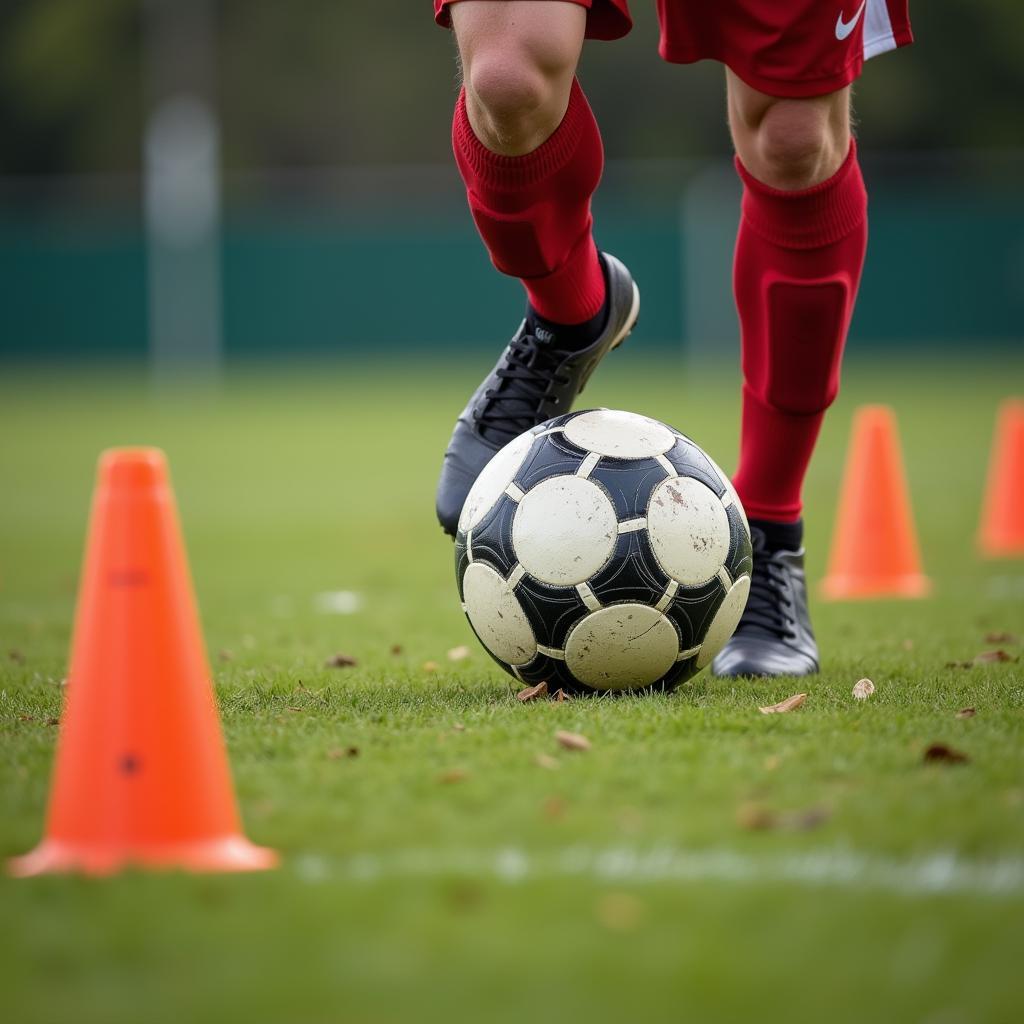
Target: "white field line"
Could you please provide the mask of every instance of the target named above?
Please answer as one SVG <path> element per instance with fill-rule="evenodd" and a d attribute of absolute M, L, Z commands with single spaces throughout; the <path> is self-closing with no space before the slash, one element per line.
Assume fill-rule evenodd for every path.
<path fill-rule="evenodd" d="M 797 853 L 759 855 L 722 848 L 693 849 L 666 846 L 646 848 L 574 846 L 552 851 L 532 852 L 516 847 L 487 850 L 436 850 L 412 849 L 329 858 L 314 854 L 300 855 L 290 862 L 295 873 L 307 883 L 365 883 L 462 877 L 511 884 L 557 879 L 576 879 L 623 884 L 722 882 L 744 885 L 786 884 L 809 888 L 858 889 L 909 895 L 956 893 L 996 896 L 1024 896 L 1024 857 L 1006 857 L 985 861 L 968 859 L 951 852 L 898 859 L 836 848 Z"/>

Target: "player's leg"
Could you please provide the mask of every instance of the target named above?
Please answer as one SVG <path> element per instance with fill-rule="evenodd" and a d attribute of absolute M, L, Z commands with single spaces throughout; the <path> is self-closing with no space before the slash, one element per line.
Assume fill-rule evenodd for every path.
<path fill-rule="evenodd" d="M 552 322 L 577 325 L 598 315 L 604 302 L 604 281 L 591 231 L 590 200 L 602 172 L 603 154 L 598 126 L 575 76 L 586 27 L 587 10 L 578 4 L 559 0 L 463 0 L 452 7 L 451 14 L 462 65 L 464 86 L 457 106 L 453 128 L 453 144 L 475 222 L 498 270 L 523 280 L 532 307 Z"/>
<path fill-rule="evenodd" d="M 753 89 L 730 71 L 728 75 L 729 115 L 744 192 L 734 268 L 734 285 L 742 336 L 743 400 L 740 461 L 734 484 L 749 515 L 755 539 L 755 570 L 750 603 L 734 638 L 716 661 L 715 672 L 731 675 L 805 674 L 817 670 L 817 652 L 807 613 L 802 549 L 801 488 L 825 412 L 836 395 L 843 349 L 864 261 L 867 227 L 865 190 L 850 129 L 850 89 L 846 87 L 822 97 L 779 99 Z"/>
<path fill-rule="evenodd" d="M 482 469 L 500 447 L 527 428 L 567 410 L 602 356 L 622 340 L 636 319 L 637 293 L 629 273 L 615 258 L 599 255 L 593 239 L 590 203 L 603 169 L 602 140 L 594 117 L 575 75 L 587 25 L 587 7 L 564 0 L 461 0 L 451 6 L 451 18 L 459 49 L 464 79 L 453 122 L 453 147 L 474 220 L 496 269 L 522 280 L 529 300 L 524 324 L 460 416 L 445 456 L 437 494 L 437 516 L 446 531 L 453 534 L 467 493 Z"/>
<path fill-rule="evenodd" d="M 475 138 L 492 153 L 513 157 L 531 153 L 553 135 L 566 115 L 584 39 L 587 9 L 574 3 L 531 1 L 529 10 L 524 11 L 525 3 L 490 0 L 466 0 L 453 6 L 451 14 L 461 63 L 465 109 Z"/>

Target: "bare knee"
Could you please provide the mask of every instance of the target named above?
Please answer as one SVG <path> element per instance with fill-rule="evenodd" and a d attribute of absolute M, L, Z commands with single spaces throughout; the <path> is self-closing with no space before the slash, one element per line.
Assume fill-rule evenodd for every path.
<path fill-rule="evenodd" d="M 804 101 L 783 101 L 771 105 L 757 129 L 757 146 L 759 161 L 767 183 L 779 188 L 798 189 L 808 187 L 826 179 L 839 167 L 848 146 L 848 134 L 844 142 L 830 124 L 826 109 L 808 104 Z"/>
<path fill-rule="evenodd" d="M 571 74 L 566 85 L 561 76 L 547 72 L 521 52 L 490 52 L 476 56 L 466 72 L 465 83 L 468 100 L 475 109 L 486 143 L 493 142 L 499 151 L 512 150 L 527 152 L 541 143 L 558 126 L 568 99 L 568 89 L 571 85 Z"/>
<path fill-rule="evenodd" d="M 527 5 L 545 16 L 504 21 L 501 9 L 512 5 L 476 5 L 459 3 L 453 6 L 453 19 L 459 44 L 469 116 L 475 131 L 487 147 L 512 156 L 532 151 L 545 141 L 559 125 L 566 110 L 585 31 L 585 9 L 565 3 Z M 486 9 L 482 17 L 475 16 L 474 7 Z"/>
<path fill-rule="evenodd" d="M 773 187 L 789 190 L 807 188 L 827 179 L 839 168 L 850 146 L 849 90 L 845 89 L 826 96 L 803 99 L 779 99 L 757 92 L 734 77 L 729 77 L 730 121 L 737 151 L 744 165 L 756 178 Z"/>

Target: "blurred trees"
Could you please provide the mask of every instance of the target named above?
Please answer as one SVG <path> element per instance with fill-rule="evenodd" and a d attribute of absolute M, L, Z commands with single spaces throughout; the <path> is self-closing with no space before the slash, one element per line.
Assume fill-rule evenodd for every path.
<path fill-rule="evenodd" d="M 432 24 L 429 0 L 219 0 L 219 104 L 223 121 L 225 163 L 229 169 L 448 161 L 450 113 L 456 87 L 453 41 Z M 0 174 L 18 174 L 133 171 L 138 167 L 145 97 L 140 52 L 141 0 L 3 0 L 0 15 Z M 857 90 L 857 110 L 869 148 L 921 149 L 998 148 L 1024 145 L 1024 5 L 1018 0 L 919 0 L 911 6 L 918 43 L 908 51 L 873 60 Z M 662 64 L 656 56 L 656 22 L 652 0 L 633 0 L 636 29 L 625 41 L 587 46 L 582 75 L 603 126 L 610 158 L 674 158 L 720 152 L 726 145 L 721 69 L 709 64 L 683 69 Z"/>

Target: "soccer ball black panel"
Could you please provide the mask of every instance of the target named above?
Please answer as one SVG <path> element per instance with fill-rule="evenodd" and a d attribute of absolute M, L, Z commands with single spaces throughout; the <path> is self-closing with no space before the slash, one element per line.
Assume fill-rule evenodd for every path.
<path fill-rule="evenodd" d="M 469 494 L 460 519 L 455 551 L 460 598 L 473 630 L 495 660 L 522 681 L 589 693 L 674 687 L 707 665 L 733 632 L 746 603 L 751 565 L 751 543 L 746 519 L 732 486 L 716 464 L 693 442 L 660 422 L 630 413 L 599 409 L 565 415 L 546 422 L 512 441 L 486 466 Z"/>

